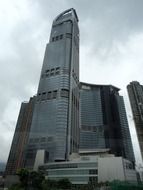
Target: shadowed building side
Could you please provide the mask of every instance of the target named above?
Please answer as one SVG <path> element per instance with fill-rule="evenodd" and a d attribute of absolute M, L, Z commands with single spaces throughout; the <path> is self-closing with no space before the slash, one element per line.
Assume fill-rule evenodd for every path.
<path fill-rule="evenodd" d="M 28 102 L 23 102 L 21 105 L 20 112 L 18 118 L 16 127 L 10 151 L 7 163 L 5 173 L 7 175 L 11 175 L 16 173 L 18 169 L 22 168 L 24 167 L 25 159 L 25 153 L 28 140 L 29 132 L 31 125 L 32 118 L 35 101 L 36 97 L 30 98 L 30 101 Z"/>
<path fill-rule="evenodd" d="M 117 156 L 121 156 L 128 159 L 134 163 L 134 155 L 133 150 L 130 133 L 125 109 L 123 97 L 119 95 L 119 89 L 111 85 L 98 85 L 94 84 L 80 83 L 81 103 L 81 119 L 80 142 L 80 149 L 110 149 L 111 153 Z"/>
<path fill-rule="evenodd" d="M 143 87 L 139 82 L 135 81 L 131 82 L 127 87 L 127 88 L 130 102 L 133 115 L 133 117 L 135 125 L 136 130 L 139 143 L 141 153 L 142 157 L 142 161 L 143 159 Z"/>

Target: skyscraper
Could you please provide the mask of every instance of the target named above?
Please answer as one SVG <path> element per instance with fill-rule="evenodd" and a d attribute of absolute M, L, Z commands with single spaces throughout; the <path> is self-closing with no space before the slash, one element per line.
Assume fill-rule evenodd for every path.
<path fill-rule="evenodd" d="M 5 170 L 6 175 L 10 175 L 15 174 L 17 170 L 23 167 L 24 167 L 25 159 L 25 153 L 27 145 L 29 134 L 29 132 L 31 125 L 32 118 L 35 101 L 36 97 L 30 98 L 30 101 L 28 102 L 23 102 L 21 105 L 21 106 L 17 123 L 13 139 L 9 155 L 6 167 L 6 172 Z"/>
<path fill-rule="evenodd" d="M 136 129 L 138 139 L 141 152 L 142 158 L 143 160 L 143 87 L 139 82 L 135 81 L 134 81 L 130 83 L 127 87 L 129 97 L 132 110 L 133 116 L 134 121 Z"/>
<path fill-rule="evenodd" d="M 119 89 L 111 85 L 97 85 L 93 84 L 81 83 L 80 85 L 81 117 L 80 143 L 80 149 L 99 149 L 106 148 L 111 150 L 109 151 L 117 156 L 122 156 L 134 162 L 134 156 L 133 151 L 127 118 L 124 104 L 123 97 L 119 95 Z"/>
<path fill-rule="evenodd" d="M 29 168 L 33 167 L 34 162 L 37 150 L 41 149 L 45 149 L 45 157 L 46 161 L 55 161 L 68 160 L 70 154 L 74 152 L 78 152 L 79 144 L 79 39 L 78 18 L 75 10 L 72 8 L 58 15 L 53 22 L 49 43 L 47 45 L 45 53 L 37 95 L 30 133 L 29 141 L 26 158 L 26 166 Z"/>

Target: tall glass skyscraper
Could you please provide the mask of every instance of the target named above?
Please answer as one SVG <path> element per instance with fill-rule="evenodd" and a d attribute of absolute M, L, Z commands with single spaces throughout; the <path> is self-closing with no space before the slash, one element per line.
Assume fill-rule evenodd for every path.
<path fill-rule="evenodd" d="M 37 150 L 41 149 L 45 149 L 45 161 L 55 161 L 68 160 L 70 154 L 74 152 L 78 152 L 79 144 L 79 37 L 78 18 L 74 8 L 67 10 L 57 16 L 53 22 L 49 43 L 47 45 L 45 53 L 37 95 L 37 98 L 33 115 L 29 141 L 26 158 L 26 166 L 31 167 L 33 166 Z"/>
<path fill-rule="evenodd" d="M 129 97 L 132 110 L 134 122 L 135 122 L 135 125 L 138 139 L 141 152 L 142 158 L 143 161 L 143 84 L 142 86 L 139 82 L 135 81 L 134 81 L 130 83 L 127 87 Z"/>
<path fill-rule="evenodd" d="M 111 85 L 98 85 L 94 84 L 80 83 L 80 90 L 81 118 L 80 141 L 80 149 L 91 149 L 89 150 L 96 149 L 110 149 L 110 152 L 118 156 L 122 156 L 134 162 L 134 155 L 133 150 L 130 133 L 125 109 L 123 97 L 119 95 L 119 89 Z"/>
<path fill-rule="evenodd" d="M 79 39 L 78 18 L 75 10 L 71 8 L 58 15 L 53 22 L 49 43 L 47 44 L 37 93 L 36 97 L 28 103 L 23 103 L 20 111 L 11 149 L 7 165 L 7 174 L 13 174 L 21 167 L 26 167 L 32 169 L 36 164 L 35 160 L 42 152 L 41 160 L 45 162 L 52 162 L 69 160 L 70 155 L 73 153 L 78 153 L 79 147 L 80 145 L 80 149 L 110 149 L 110 152 L 118 156 L 122 156 L 134 162 L 134 157 L 127 119 L 126 114 L 123 97 L 119 95 L 119 89 L 111 85 L 97 85 L 93 84 L 79 83 Z"/>

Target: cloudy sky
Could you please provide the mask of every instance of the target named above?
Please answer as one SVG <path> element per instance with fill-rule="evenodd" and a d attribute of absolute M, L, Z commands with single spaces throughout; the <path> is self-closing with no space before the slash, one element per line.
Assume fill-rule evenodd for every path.
<path fill-rule="evenodd" d="M 72 7 L 76 9 L 79 18 L 80 36 L 80 80 L 86 82 L 100 84 L 111 84 L 121 88 L 120 94 L 124 96 L 126 105 L 128 118 L 136 157 L 138 162 L 140 162 L 140 156 L 133 122 L 128 98 L 126 89 L 126 85 L 131 81 L 136 80 L 143 84 L 143 76 L 142 72 L 143 64 L 143 1 L 141 0 L 56 0 L 0 0 L 0 56 L 1 72 L 0 79 L 1 83 L 0 88 L 0 145 L 0 161 L 6 161 L 7 159 L 15 127 L 20 107 L 21 102 L 27 100 L 36 93 L 46 44 L 48 43 L 52 22 L 55 17 L 64 10 Z"/>

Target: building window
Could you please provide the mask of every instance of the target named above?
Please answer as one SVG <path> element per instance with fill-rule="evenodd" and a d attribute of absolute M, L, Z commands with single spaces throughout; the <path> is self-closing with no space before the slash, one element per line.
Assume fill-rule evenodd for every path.
<path fill-rule="evenodd" d="M 60 39 L 64 38 L 63 37 L 63 35 L 60 35 Z"/>
<path fill-rule="evenodd" d="M 43 92 L 42 95 L 42 100 L 45 100 L 46 98 L 46 92 Z"/>
<path fill-rule="evenodd" d="M 93 184 L 98 182 L 98 181 L 97 177 L 89 177 L 89 181 Z"/>
<path fill-rule="evenodd" d="M 60 92 L 61 96 L 61 97 L 65 97 L 68 98 L 69 96 L 69 90 L 67 89 L 61 89 L 61 94 Z"/>
<path fill-rule="evenodd" d="M 93 170 L 89 170 L 89 174 L 98 174 L 98 170 L 96 169 L 91 169 Z"/>
<path fill-rule="evenodd" d="M 56 90 L 54 91 L 53 92 L 53 98 L 57 98 L 57 90 Z"/>
<path fill-rule="evenodd" d="M 49 93 L 48 91 L 47 98 L 47 99 L 51 99 L 52 94 L 51 90 Z"/>
<path fill-rule="evenodd" d="M 66 37 L 71 39 L 72 38 L 72 34 L 70 33 L 66 33 Z"/>
<path fill-rule="evenodd" d="M 45 70 L 47 71 L 45 72 L 49 74 L 49 70 Z"/>
<path fill-rule="evenodd" d="M 53 76 L 54 74 L 54 70 L 56 69 L 51 69 L 51 71 L 50 75 Z"/>
<path fill-rule="evenodd" d="M 60 72 L 60 67 L 57 67 L 55 73 L 55 74 L 59 74 Z"/>

